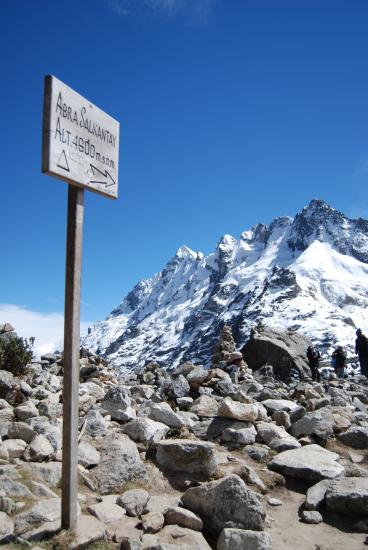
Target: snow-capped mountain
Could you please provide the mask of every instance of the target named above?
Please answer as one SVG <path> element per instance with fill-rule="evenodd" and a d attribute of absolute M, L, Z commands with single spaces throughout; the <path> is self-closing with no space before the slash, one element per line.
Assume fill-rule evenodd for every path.
<path fill-rule="evenodd" d="M 265 326 L 291 328 L 306 335 L 324 351 L 330 351 L 333 346 L 340 344 L 353 351 L 356 328 L 368 329 L 367 309 L 368 303 L 368 221 L 362 219 L 352 220 L 320 200 L 313 200 L 295 218 L 285 217 L 277 218 L 268 226 L 259 224 L 241 234 L 238 240 L 228 235 L 223 236 L 213 253 L 206 257 L 182 246 L 161 272 L 146 280 L 139 282 L 118 307 L 113 310 L 106 320 L 95 324 L 83 341 L 83 345 L 98 353 L 109 357 L 115 366 L 125 369 L 138 369 L 151 359 L 170 369 L 185 360 L 193 360 L 208 365 L 213 347 L 224 323 L 231 325 L 238 348 L 248 339 L 251 328 L 261 323 Z"/>

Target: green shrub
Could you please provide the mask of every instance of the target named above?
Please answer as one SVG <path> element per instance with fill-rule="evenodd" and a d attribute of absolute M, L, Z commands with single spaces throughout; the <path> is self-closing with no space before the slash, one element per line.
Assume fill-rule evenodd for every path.
<path fill-rule="evenodd" d="M 33 355 L 32 348 L 34 339 L 24 339 L 13 334 L 11 337 L 5 338 L 0 338 L 0 368 L 11 372 L 15 375 L 20 375 L 24 373 L 26 365 L 31 361 Z"/>

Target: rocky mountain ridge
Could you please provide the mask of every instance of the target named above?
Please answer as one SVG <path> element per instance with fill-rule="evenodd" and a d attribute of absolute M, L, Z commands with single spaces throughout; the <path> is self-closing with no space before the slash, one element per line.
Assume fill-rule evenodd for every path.
<path fill-rule="evenodd" d="M 232 327 L 238 348 L 249 338 L 250 330 L 260 324 L 270 327 L 290 328 L 307 336 L 325 352 L 330 354 L 332 347 L 339 343 L 352 352 L 356 327 L 364 327 L 368 299 L 366 291 L 368 285 L 368 222 L 362 219 L 352 220 L 320 200 L 313 200 L 295 218 L 285 217 L 277 218 L 268 226 L 259 224 L 241 234 L 239 239 L 226 235 L 222 237 L 214 252 L 206 257 L 182 246 L 161 272 L 149 279 L 139 282 L 118 307 L 113 310 L 106 320 L 95 324 L 83 341 L 83 345 L 111 360 L 113 365 L 122 369 L 140 369 L 150 360 L 158 361 L 167 368 L 173 368 L 182 361 L 195 359 L 208 366 L 212 348 L 221 327 L 226 323 Z"/>

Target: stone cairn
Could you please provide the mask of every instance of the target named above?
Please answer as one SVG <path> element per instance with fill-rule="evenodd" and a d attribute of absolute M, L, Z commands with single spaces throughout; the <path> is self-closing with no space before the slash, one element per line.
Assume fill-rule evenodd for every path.
<path fill-rule="evenodd" d="M 231 355 L 235 350 L 235 342 L 233 338 L 231 327 L 225 324 L 221 332 L 218 344 L 214 347 L 212 357 L 212 366 L 216 367 L 224 363 L 226 364 L 229 360 Z"/>

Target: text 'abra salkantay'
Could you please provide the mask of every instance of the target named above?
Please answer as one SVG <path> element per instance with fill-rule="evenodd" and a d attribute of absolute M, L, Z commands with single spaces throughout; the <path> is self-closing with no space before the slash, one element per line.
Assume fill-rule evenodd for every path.
<path fill-rule="evenodd" d="M 99 124 L 91 120 L 87 115 L 87 108 L 84 106 L 81 107 L 79 112 L 65 102 L 63 100 L 61 92 L 59 92 L 56 107 L 56 111 L 59 115 L 80 127 L 86 130 L 104 142 L 110 144 L 115 148 L 116 140 L 116 136 L 114 135 L 108 130 L 104 128 Z"/>

